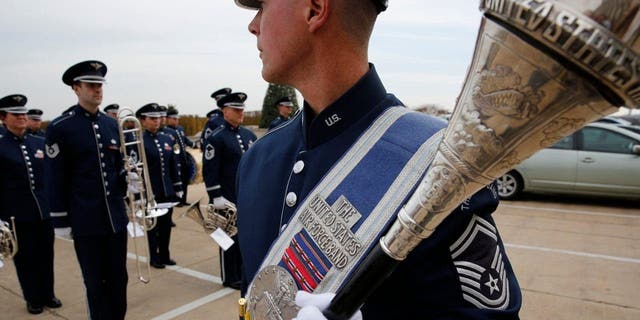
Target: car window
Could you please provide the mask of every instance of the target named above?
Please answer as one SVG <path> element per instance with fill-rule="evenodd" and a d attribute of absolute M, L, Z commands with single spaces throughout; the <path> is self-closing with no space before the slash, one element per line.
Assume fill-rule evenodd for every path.
<path fill-rule="evenodd" d="M 558 142 L 554 145 L 548 148 L 556 149 L 560 149 L 569 150 L 573 149 L 574 145 L 574 135 L 572 134 L 563 138 Z"/>
<path fill-rule="evenodd" d="M 629 125 L 631 126 L 620 126 L 623 128 L 630 131 L 640 134 L 640 126 L 633 126 Z"/>
<path fill-rule="evenodd" d="M 585 151 L 608 152 L 613 153 L 632 153 L 632 146 L 638 142 L 626 136 L 604 129 L 592 127 L 587 127 L 582 130 L 582 149 Z"/>

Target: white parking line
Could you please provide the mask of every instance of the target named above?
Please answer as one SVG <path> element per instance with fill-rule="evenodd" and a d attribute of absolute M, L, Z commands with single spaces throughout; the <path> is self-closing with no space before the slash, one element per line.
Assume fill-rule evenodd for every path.
<path fill-rule="evenodd" d="M 166 266 L 167 269 L 171 270 L 206 281 L 211 282 L 218 284 L 222 284 L 221 278 L 216 276 L 211 275 L 194 270 L 187 268 L 183 267 L 177 266 Z M 128 258 L 135 260 L 136 258 L 135 254 L 130 252 L 126 254 Z M 140 261 L 146 263 L 146 257 L 140 255 Z"/>
<path fill-rule="evenodd" d="M 546 211 L 568 213 L 582 215 L 588 215 L 599 216 L 612 217 L 627 218 L 636 219 L 640 218 L 640 215 L 624 214 L 615 214 L 603 212 L 594 211 L 574 210 L 565 209 L 549 208 L 543 208 L 531 206 L 512 205 L 501 203 L 499 207 L 506 207 L 511 208 L 531 210 L 538 211 Z"/>
<path fill-rule="evenodd" d="M 221 298 L 229 294 L 236 292 L 237 290 L 229 288 L 225 288 L 196 300 L 153 318 L 152 320 L 169 320 L 195 309 L 203 305 Z M 218 284 L 222 284 L 221 278 L 216 276 L 211 275 L 187 268 L 178 266 L 166 266 L 167 269 L 206 281 Z M 136 259 L 136 254 L 129 252 L 127 254 L 127 258 L 134 260 Z M 141 262 L 146 263 L 147 258 L 141 255 L 139 258 Z M 68 242 L 73 242 L 72 240 L 59 237 L 55 238 Z"/>
<path fill-rule="evenodd" d="M 514 244 L 504 243 L 505 247 L 509 248 L 513 248 L 539 251 L 556 253 L 572 255 L 599 259 L 616 261 L 629 263 L 640 264 L 640 259 L 637 259 L 621 257 L 605 255 L 597 254 L 575 251 L 549 248 L 533 246 Z"/>
<path fill-rule="evenodd" d="M 221 298 L 229 294 L 236 292 L 236 290 L 229 288 L 225 288 L 220 290 L 201 298 L 182 306 L 160 315 L 151 319 L 154 320 L 167 320 L 172 319 L 178 316 L 188 312 L 201 306 Z"/>

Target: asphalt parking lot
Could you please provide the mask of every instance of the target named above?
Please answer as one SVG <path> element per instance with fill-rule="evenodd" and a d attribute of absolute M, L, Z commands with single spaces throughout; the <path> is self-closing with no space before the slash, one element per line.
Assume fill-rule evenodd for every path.
<path fill-rule="evenodd" d="M 529 195 L 518 201 L 503 201 L 495 214 L 500 232 L 522 288 L 524 301 L 521 319 L 640 319 L 640 206 L 639 202 L 607 199 L 573 198 L 542 195 Z M 148 285 L 137 281 L 134 256 L 129 254 L 128 319 L 237 319 L 236 301 L 239 297 L 238 291 L 222 287 L 219 275 L 218 248 L 199 226 L 187 218 L 179 218 L 186 208 L 177 208 L 174 217 L 177 227 L 173 229 L 170 252 L 179 265 L 161 270 L 152 269 L 151 281 Z M 27 313 L 12 262 L 7 263 L 0 271 L 0 319 L 87 319 L 86 302 L 79 268 L 72 243 L 56 238 L 55 249 L 55 286 L 57 295 L 64 304 L 62 308 L 53 310 L 46 309 L 43 314 L 34 316 Z M 203 184 L 190 185 L 189 200 L 193 201 L 205 195 Z M 133 245 L 129 240 L 129 253 L 133 252 Z"/>

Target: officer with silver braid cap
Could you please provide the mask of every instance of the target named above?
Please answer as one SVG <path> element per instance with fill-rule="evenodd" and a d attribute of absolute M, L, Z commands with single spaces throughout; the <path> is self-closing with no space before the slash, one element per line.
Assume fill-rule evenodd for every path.
<path fill-rule="evenodd" d="M 45 173 L 52 218 L 56 234 L 61 237 L 73 238 L 77 258 L 80 265 L 91 319 L 124 319 L 127 306 L 126 292 L 128 279 L 126 266 L 127 256 L 127 235 L 126 226 L 128 222 L 124 199 L 127 190 L 126 173 L 123 165 L 117 121 L 99 110 L 102 99 L 107 67 L 102 61 L 90 60 L 75 64 L 65 71 L 61 80 L 75 92 L 78 102 L 57 118 L 48 126 L 46 134 L 46 148 Z"/>
<path fill-rule="evenodd" d="M 2 176 L 0 180 L 0 220 L 10 223 L 14 220 L 18 246 L 18 250 L 13 259 L 24 299 L 29 313 L 34 314 L 42 313 L 44 307 L 53 308 L 61 307 L 61 302 L 54 296 L 54 233 L 50 215 L 49 202 L 44 184 L 44 174 L 43 170 L 45 146 L 44 137 L 27 134 L 27 119 L 26 96 L 15 94 L 0 99 L 0 118 L 5 124 L 8 130 L 0 140 L 0 172 Z"/>
<path fill-rule="evenodd" d="M 244 119 L 244 113 L 246 94 L 239 92 L 235 92 L 226 95 L 216 102 L 223 113 L 223 124 L 214 130 L 205 141 L 203 148 L 202 169 L 203 176 L 210 203 L 217 209 L 224 209 L 228 207 L 235 208 L 236 196 L 236 172 L 241 158 L 257 139 L 255 134 L 241 125 Z M 232 237 L 237 242 L 225 251 L 220 248 L 221 269 L 223 285 L 229 287 L 240 289 L 241 283 L 241 274 L 242 261 L 236 236 Z"/>
<path fill-rule="evenodd" d="M 160 203 L 173 202 L 182 196 L 182 183 L 178 172 L 177 159 L 173 151 L 174 141 L 170 135 L 162 132 L 160 128 L 161 117 L 166 113 L 157 103 L 149 103 L 139 108 L 136 113 L 144 130 L 142 135 L 151 186 L 156 202 Z M 150 256 L 150 265 L 159 269 L 163 268 L 167 265 L 177 265 L 170 255 L 171 217 L 174 208 L 169 208 L 169 212 L 157 218 L 157 224 L 153 229 L 148 231 L 148 237 Z M 133 148 L 128 148 L 127 152 L 134 158 Z"/>
<path fill-rule="evenodd" d="M 279 0 L 234 0 L 239 6 L 259 10 L 247 28 L 256 38 L 265 81 L 290 85 L 297 89 L 305 99 L 302 109 L 293 119 L 262 136 L 241 159 L 237 173 L 238 237 L 242 255 L 245 284 L 242 291 L 247 294 L 249 311 L 272 310 L 270 296 L 275 295 L 280 285 L 290 291 L 298 290 L 294 299 L 299 311 L 282 304 L 283 309 L 299 320 L 324 319 L 323 313 L 337 289 L 346 283 L 370 248 L 375 247 L 419 183 L 428 166 L 426 150 L 435 150 L 446 123 L 434 117 L 408 110 L 398 98 L 387 91 L 373 64 L 369 62 L 369 41 L 379 14 L 387 8 L 387 0 L 319 0 L 301 1 Z M 498 204 L 496 186 L 492 183 L 479 191 L 452 212 L 427 240 L 422 241 L 368 297 L 356 315 L 365 319 L 517 319 L 522 300 L 520 290 L 492 215 Z"/>
<path fill-rule="evenodd" d="M 41 129 L 43 111 L 39 109 L 32 108 L 27 111 L 27 133 L 30 134 L 40 136 L 44 138 L 46 133 Z"/>
<path fill-rule="evenodd" d="M 205 141 L 211 134 L 214 130 L 224 124 L 224 120 L 222 110 L 217 106 L 216 108 L 210 111 L 206 115 L 208 119 L 202 131 L 200 140 L 201 146 L 202 151 L 204 152 L 203 147 Z M 225 87 L 215 91 L 211 94 L 211 98 L 213 98 L 216 102 L 226 95 L 231 93 L 233 89 Z"/>
<path fill-rule="evenodd" d="M 178 161 L 178 168 L 184 192 L 181 198 L 176 200 L 180 202 L 178 206 L 187 205 L 187 195 L 188 187 L 192 173 L 191 170 L 195 168 L 195 163 L 185 147 L 195 148 L 197 144 L 186 137 L 184 128 L 179 125 L 179 113 L 175 106 L 169 106 L 167 112 L 167 126 L 165 127 L 172 129 L 171 134 L 173 134 L 176 144 L 180 151 L 177 155 Z"/>
<path fill-rule="evenodd" d="M 119 105 L 114 103 L 114 104 L 107 105 L 103 110 L 106 114 L 112 117 L 117 120 L 117 116 L 118 112 L 120 106 Z"/>

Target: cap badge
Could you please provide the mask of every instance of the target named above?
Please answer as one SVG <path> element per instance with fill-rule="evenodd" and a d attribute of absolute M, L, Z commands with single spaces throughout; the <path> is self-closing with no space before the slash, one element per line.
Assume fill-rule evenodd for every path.
<path fill-rule="evenodd" d="M 96 70 L 98 70 L 102 68 L 103 66 L 102 64 L 95 62 L 89 64 Z"/>
<path fill-rule="evenodd" d="M 22 97 L 20 96 L 14 96 L 13 98 L 16 102 L 20 102 L 22 101 Z"/>

